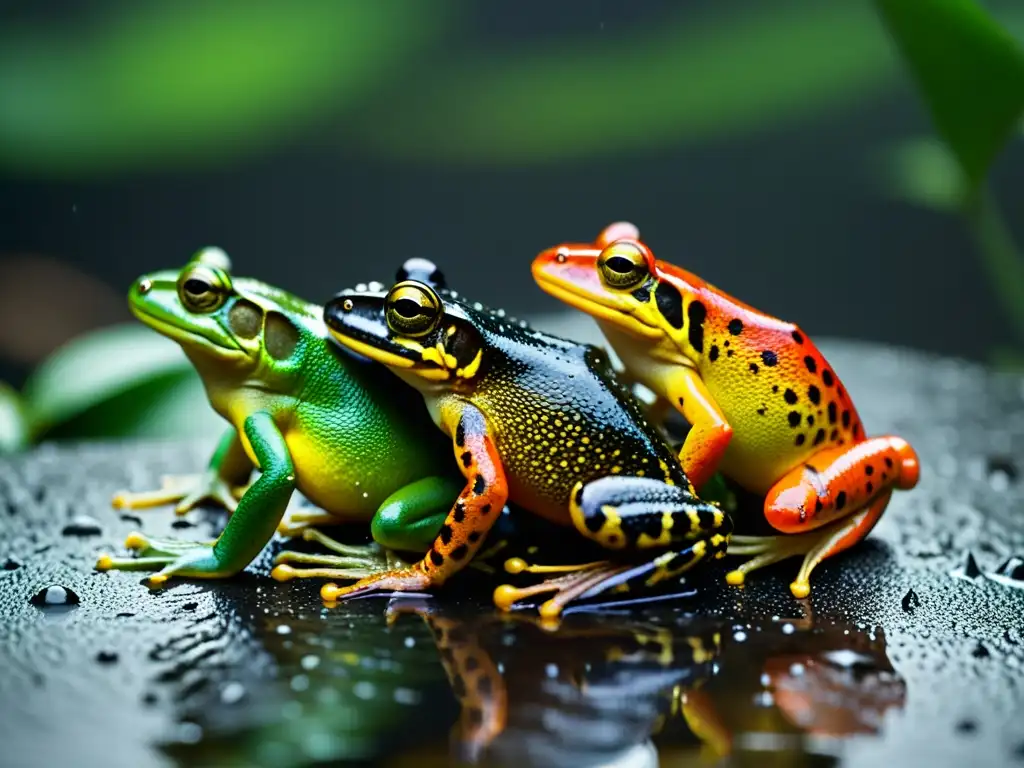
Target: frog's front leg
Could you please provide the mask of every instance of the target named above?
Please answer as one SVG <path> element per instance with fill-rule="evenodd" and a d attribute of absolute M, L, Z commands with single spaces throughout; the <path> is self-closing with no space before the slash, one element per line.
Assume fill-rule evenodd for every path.
<path fill-rule="evenodd" d="M 726 575 L 730 584 L 741 585 L 747 573 L 775 562 L 797 555 L 804 555 L 804 560 L 796 579 L 790 586 L 793 595 L 801 599 L 810 593 L 810 573 L 823 560 L 844 551 L 867 536 L 883 513 L 894 489 L 911 489 L 919 479 L 919 460 L 913 448 L 901 438 L 889 436 L 868 439 L 849 447 L 838 447 L 821 450 L 802 465 L 792 470 L 773 486 L 765 501 L 765 515 L 769 523 L 785 535 L 764 537 L 733 537 L 728 554 L 757 555 Z"/>
<path fill-rule="evenodd" d="M 655 390 L 664 393 L 663 397 L 679 411 L 691 426 L 679 452 L 679 458 L 684 471 L 698 492 L 715 473 L 730 443 L 733 431 L 724 414 L 710 393 L 696 370 L 686 366 L 674 366 L 656 372 L 658 380 Z"/>
<path fill-rule="evenodd" d="M 140 534 L 130 534 L 125 545 L 136 550 L 147 566 L 139 566 L 139 560 L 112 558 L 108 555 L 101 555 L 96 565 L 99 570 L 122 569 L 132 570 L 163 565 L 163 569 L 149 578 L 150 586 L 160 586 L 172 575 L 202 578 L 218 578 L 230 576 L 244 569 L 259 553 L 271 538 L 285 510 L 295 487 L 295 476 L 291 457 L 284 438 L 270 414 L 261 411 L 250 416 L 244 423 L 245 435 L 262 470 L 260 477 L 246 491 L 224 530 L 215 542 L 189 542 L 173 540 L 150 540 Z"/>
<path fill-rule="evenodd" d="M 233 427 L 223 435 L 204 473 L 189 475 L 164 477 L 162 488 L 154 491 L 134 492 L 122 491 L 115 494 L 112 503 L 115 508 L 140 509 L 176 503 L 175 514 L 182 515 L 206 501 L 212 501 L 234 513 L 254 466 L 246 454 L 236 431 Z"/>
<path fill-rule="evenodd" d="M 458 412 L 446 414 L 445 422 L 454 422 L 453 436 L 457 465 L 468 482 L 447 516 L 438 536 L 423 559 L 412 567 L 372 575 L 348 587 L 340 588 L 334 584 L 325 584 L 320 591 L 325 602 L 382 590 L 406 592 L 425 590 L 441 584 L 468 564 L 481 545 L 487 533 L 497 520 L 508 498 L 507 482 L 498 452 L 485 417 L 478 409 L 467 403 L 460 403 Z"/>
<path fill-rule="evenodd" d="M 571 519 L 577 531 L 609 550 L 623 552 L 626 563 L 598 562 L 575 566 L 531 566 L 517 560 L 506 563 L 506 569 L 512 572 L 576 571 L 523 589 L 504 584 L 495 590 L 494 603 L 506 611 L 516 602 L 533 595 L 554 592 L 554 596 L 539 607 L 541 617 L 554 618 L 572 601 L 593 598 L 605 592 L 628 593 L 647 591 L 668 580 L 676 578 L 706 559 L 724 557 L 732 528 L 732 519 L 717 506 L 696 497 L 689 489 L 644 477 L 608 476 L 574 488 L 570 505 Z M 644 552 L 658 552 L 654 558 L 644 557 Z"/>

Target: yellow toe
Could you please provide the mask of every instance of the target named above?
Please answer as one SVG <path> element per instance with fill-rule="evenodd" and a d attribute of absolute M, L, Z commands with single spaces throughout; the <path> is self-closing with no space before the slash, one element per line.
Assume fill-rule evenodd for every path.
<path fill-rule="evenodd" d="M 148 585 L 153 588 L 160 588 L 168 581 L 169 577 L 167 574 L 158 573 L 150 576 L 147 580 Z"/>
<path fill-rule="evenodd" d="M 270 575 L 274 580 L 281 582 L 288 581 L 294 578 L 296 574 L 295 569 L 287 565 L 279 564 L 273 568 Z"/>
<path fill-rule="evenodd" d="M 116 509 L 124 508 L 127 504 L 126 494 L 123 492 L 118 492 L 112 499 L 112 507 Z"/>
<path fill-rule="evenodd" d="M 541 618 L 546 619 L 552 619 L 558 617 L 562 611 L 562 606 L 555 602 L 553 598 L 545 602 L 539 607 L 538 612 Z"/>
<path fill-rule="evenodd" d="M 322 600 L 329 602 L 335 602 L 344 589 L 335 584 L 331 583 L 326 583 L 321 587 L 320 594 Z"/>
<path fill-rule="evenodd" d="M 744 584 L 745 576 L 743 572 L 739 570 L 735 570 L 726 574 L 726 579 L 727 583 L 733 586 L 740 586 Z"/>
<path fill-rule="evenodd" d="M 95 569 L 101 571 L 109 571 L 113 566 L 113 559 L 109 554 L 103 553 L 98 558 L 95 565 Z"/>
<path fill-rule="evenodd" d="M 510 574 L 519 574 L 526 570 L 528 566 L 526 562 L 520 558 L 511 558 L 505 561 L 504 566 L 505 571 Z"/>
<path fill-rule="evenodd" d="M 509 611 L 519 595 L 519 590 L 511 585 L 505 584 L 497 587 L 493 594 L 493 601 L 496 607 L 504 611 Z"/>
<path fill-rule="evenodd" d="M 791 582 L 790 589 L 794 597 L 801 599 L 808 597 L 811 591 L 809 582 L 805 581 L 798 581 Z"/>
<path fill-rule="evenodd" d="M 149 545 L 147 538 L 142 534 L 138 532 L 131 532 L 126 538 L 124 542 L 124 546 L 129 549 L 136 550 L 141 550 L 147 548 Z"/>

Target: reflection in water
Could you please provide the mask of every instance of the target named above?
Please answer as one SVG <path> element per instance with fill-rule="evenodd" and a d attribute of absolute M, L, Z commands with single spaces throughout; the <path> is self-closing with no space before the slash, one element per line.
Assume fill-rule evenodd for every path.
<path fill-rule="evenodd" d="M 907 691 L 886 657 L 884 633 L 843 625 L 815 626 L 811 619 L 743 624 L 685 614 L 661 607 L 627 616 L 596 613 L 573 614 L 552 625 L 528 615 L 449 606 L 436 600 L 394 600 L 385 612 L 381 600 L 355 601 L 342 610 L 293 612 L 286 590 L 279 592 L 279 610 L 272 605 L 234 635 L 254 641 L 252 670 L 224 670 L 202 700 L 191 697 L 186 714 L 202 737 L 166 748 L 187 765 L 316 765 L 331 762 L 368 762 L 400 768 L 468 763 L 486 766 L 666 766 L 721 763 L 833 764 L 846 736 L 879 733 L 887 711 L 901 708 Z M 255 674 L 257 653 L 268 657 L 268 674 Z"/>

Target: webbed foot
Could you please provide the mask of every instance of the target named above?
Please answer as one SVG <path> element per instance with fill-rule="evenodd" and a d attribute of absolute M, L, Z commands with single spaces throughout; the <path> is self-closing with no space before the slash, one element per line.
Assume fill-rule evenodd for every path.
<path fill-rule="evenodd" d="M 226 569 L 219 559 L 214 549 L 215 541 L 203 542 L 172 539 L 151 539 L 134 531 L 125 539 L 125 547 L 136 552 L 138 556 L 133 558 L 115 558 L 108 554 L 100 554 L 94 567 L 99 571 L 118 570 L 156 570 L 157 572 L 145 580 L 151 588 L 159 588 L 172 576 L 200 578 L 223 578 L 233 575 L 235 571 Z"/>

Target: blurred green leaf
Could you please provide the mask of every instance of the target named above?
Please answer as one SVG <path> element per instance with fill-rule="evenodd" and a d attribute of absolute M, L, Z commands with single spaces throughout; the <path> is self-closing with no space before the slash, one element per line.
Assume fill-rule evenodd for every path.
<path fill-rule="evenodd" d="M 25 447 L 27 443 L 27 428 L 21 406 L 21 399 L 17 391 L 4 382 L 0 382 L 0 454 L 15 452 Z"/>
<path fill-rule="evenodd" d="M 692 12 L 628 33 L 594 35 L 584 41 L 558 39 L 527 50 L 456 58 L 409 78 L 390 98 L 353 116 L 350 126 L 360 141 L 384 154 L 446 162 L 517 164 L 587 156 L 690 139 L 718 137 L 818 113 L 865 99 L 894 79 L 897 64 L 874 12 L 862 3 L 834 2 L 790 5 L 759 3 L 729 17 L 694 20 Z"/>
<path fill-rule="evenodd" d="M 977 186 L 984 178 L 990 165 L 1024 115 L 1024 54 L 1014 37 L 995 21 L 973 0 L 875 0 L 880 12 L 921 91 L 940 134 L 949 145 L 972 185 Z"/>
<path fill-rule="evenodd" d="M 170 340 L 141 325 L 132 324 L 107 328 L 74 339 L 57 351 L 33 372 L 23 388 L 23 402 L 26 416 L 33 436 L 37 437 L 57 425 L 68 421 L 117 396 L 138 388 L 148 382 L 163 380 L 173 387 L 175 378 L 196 375 L 180 347 Z M 123 428 L 111 423 L 110 435 L 119 434 Z"/>
<path fill-rule="evenodd" d="M 449 3 L 400 0 L 220 0 L 214 3 L 181 1 L 126 4 L 116 15 L 96 11 L 83 23 L 66 24 L 58 34 L 51 26 L 8 25 L 0 35 L 0 163 L 34 171 L 57 173 L 91 172 L 142 163 L 176 165 L 184 159 L 207 159 L 246 150 L 363 94 L 437 31 Z"/>
<path fill-rule="evenodd" d="M 882 170 L 884 186 L 891 195 L 909 202 L 942 211 L 958 211 L 964 201 L 967 188 L 966 179 L 959 165 L 945 144 L 936 138 L 924 137 L 901 142 L 884 156 Z"/>

